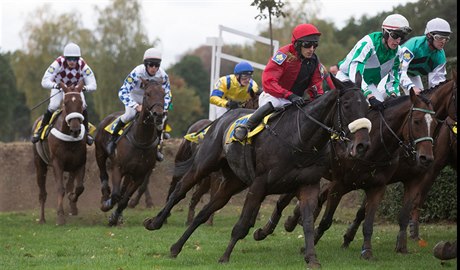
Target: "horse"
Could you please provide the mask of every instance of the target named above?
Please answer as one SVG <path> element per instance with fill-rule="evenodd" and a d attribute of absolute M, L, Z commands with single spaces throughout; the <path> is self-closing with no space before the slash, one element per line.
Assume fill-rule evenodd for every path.
<path fill-rule="evenodd" d="M 400 229 L 397 238 L 395 251 L 401 253 L 408 253 L 407 246 L 407 228 L 410 223 L 410 235 L 412 239 L 420 240 L 419 233 L 419 212 L 422 205 L 425 200 L 430 188 L 443 168 L 449 165 L 456 170 L 457 154 L 457 150 L 456 146 L 457 142 L 455 130 L 456 130 L 457 108 L 457 85 L 456 72 L 453 72 L 453 79 L 448 81 L 433 88 L 422 91 L 421 94 L 429 98 L 436 112 L 435 116 L 440 124 L 437 128 L 434 137 L 434 163 L 426 170 L 420 170 L 414 167 L 410 159 L 404 158 L 399 162 L 399 166 L 389 183 L 403 182 L 404 188 L 404 192 L 403 205 L 399 214 L 398 221 Z M 357 213 L 355 219 L 348 229 L 344 236 L 344 241 L 342 246 L 347 247 L 353 239 L 360 224 L 364 218 L 365 212 L 365 200 Z"/>
<path fill-rule="evenodd" d="M 362 156 L 370 146 L 369 135 L 370 124 L 364 117 L 368 107 L 363 94 L 355 84 L 349 81 L 344 83 L 332 78 L 338 90 L 328 92 L 304 107 L 288 106 L 282 109 L 249 144 L 236 141 L 227 144 L 226 138 L 231 138 L 230 126 L 240 117 L 252 111 L 244 109 L 232 110 L 217 120 L 209 129 L 194 156 L 174 169 L 186 171 L 184 175 L 171 195 L 166 205 L 155 218 L 144 219 L 144 227 L 149 230 L 160 229 L 172 207 L 185 197 L 186 192 L 201 179 L 213 171 L 222 170 L 225 180 L 213 198 L 194 219 L 180 239 L 170 247 L 171 257 L 177 257 L 186 241 L 197 227 L 208 219 L 210 215 L 225 205 L 233 195 L 249 187 L 244 206 L 240 218 L 233 228 L 231 240 L 219 262 L 224 263 L 229 261 L 230 255 L 238 240 L 244 238 L 254 223 L 262 201 L 268 195 L 298 191 L 297 195 L 302 204 L 305 238 L 307 249 L 305 260 L 309 267 L 320 267 L 312 240 L 313 231 L 312 214 L 308 209 L 315 209 L 319 190 L 319 182 L 321 175 L 327 168 L 324 158 L 325 145 L 332 134 L 347 142 L 348 153 L 352 156 Z"/>
<path fill-rule="evenodd" d="M 40 214 L 39 223 L 42 224 L 46 223 L 45 216 L 45 203 L 47 198 L 46 185 L 46 177 L 49 164 L 53 167 L 54 177 L 57 184 L 57 216 L 56 225 L 63 225 L 66 223 L 63 202 L 65 194 L 68 194 L 71 215 L 78 215 L 77 200 L 84 190 L 84 181 L 87 149 L 86 148 L 86 142 L 85 129 L 83 124 L 83 101 L 80 94 L 84 85 L 82 80 L 76 85 L 68 86 L 61 82 L 60 85 L 64 95 L 61 111 L 54 122 L 48 137 L 34 144 L 33 149 L 34 160 L 39 190 Z M 64 188 L 64 171 L 69 173 L 66 186 Z M 35 130 L 41 119 L 41 117 L 34 121 L 33 130 Z M 74 189 L 74 181 L 76 181 L 76 185 Z"/>
<path fill-rule="evenodd" d="M 195 215 L 195 209 L 203 195 L 208 193 L 213 196 L 220 184 L 222 176 L 220 172 L 216 172 L 203 179 L 195 186 L 194 191 L 189 203 L 186 225 L 189 225 Z M 196 150 L 198 144 L 183 138 L 176 153 L 174 163 L 177 164 L 190 158 Z M 142 185 L 135 196 L 130 200 L 128 206 L 134 208 L 139 202 L 142 195 L 145 195 L 145 201 L 148 208 L 153 207 L 151 196 L 147 186 Z M 192 124 L 188 129 L 186 134 L 202 131 L 207 127 L 211 125 L 212 121 L 208 119 L 200 119 Z M 250 99 L 241 104 L 241 108 L 253 109 L 257 109 L 260 92 L 252 94 Z M 169 197 L 182 175 L 173 175 L 168 192 L 166 202 L 169 198 Z M 213 216 L 212 214 L 206 224 L 213 226 Z"/>
<path fill-rule="evenodd" d="M 434 112 L 431 103 L 425 98 L 417 98 L 412 92 L 411 96 L 401 97 L 384 102 L 386 107 L 383 115 L 371 109 L 368 114 L 368 118 L 372 120 L 372 127 L 380 126 L 379 130 L 373 129 L 370 135 L 373 143 L 364 159 L 352 159 L 342 158 L 346 152 L 339 142 L 331 141 L 330 149 L 331 169 L 332 174 L 328 173 L 322 177 L 333 180 L 320 194 L 317 208 L 314 213 L 315 220 L 321 209 L 322 204 L 327 200 L 328 204 L 322 220 L 315 232 L 315 243 L 317 243 L 324 232 L 330 227 L 333 214 L 342 196 L 352 190 L 362 188 L 368 193 L 372 191 L 381 196 L 382 190 L 397 168 L 400 159 L 406 158 L 411 160 L 412 167 L 421 168 L 428 166 L 433 157 L 431 146 L 433 128 L 431 128 L 432 124 L 424 121 L 424 117 L 429 118 Z M 255 240 L 261 240 L 273 232 L 281 216 L 281 212 L 293 198 L 295 194 L 285 194 L 280 197 L 268 223 L 254 232 Z M 365 237 L 365 247 L 362 254 L 363 258 L 370 259 L 372 255 L 370 240 L 372 233 L 373 216 L 368 222 Z M 285 223 L 286 231 L 292 231 L 297 223 L 301 223 L 299 210 L 297 205 L 293 216 L 289 217 Z M 382 198 L 377 198 L 373 203 L 372 213 Z M 424 166 L 414 166 L 414 157 L 416 162 Z M 385 122 L 386 130 L 382 129 Z M 403 136 L 403 140 L 398 139 Z"/>
<path fill-rule="evenodd" d="M 153 169 L 156 163 L 156 154 L 162 123 L 162 119 L 164 112 L 164 99 L 165 93 L 162 87 L 162 82 L 158 80 L 151 80 L 147 81 L 143 79 L 141 86 L 144 91 L 142 105 L 142 109 L 136 116 L 128 130 L 121 135 L 117 143 L 116 151 L 111 155 L 107 153 L 106 146 L 111 134 L 103 129 L 124 113 L 122 112 L 115 112 L 104 118 L 99 125 L 98 131 L 95 138 L 96 155 L 96 159 L 100 174 L 101 188 L 101 210 L 107 212 L 116 205 L 118 206 L 114 212 L 109 216 L 109 226 L 115 226 L 122 222 L 122 212 L 127 207 L 129 199 L 138 188 L 144 183 L 148 182 Z M 109 186 L 107 168 L 107 161 L 110 161 L 112 169 L 112 190 Z"/>

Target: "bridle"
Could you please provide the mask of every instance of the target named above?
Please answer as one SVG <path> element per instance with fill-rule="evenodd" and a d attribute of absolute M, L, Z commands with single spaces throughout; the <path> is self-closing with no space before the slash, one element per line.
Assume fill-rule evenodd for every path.
<path fill-rule="evenodd" d="M 70 122 L 71 120 L 77 118 L 81 120 L 79 121 L 83 121 L 84 120 L 84 116 L 81 113 L 77 112 L 71 112 L 65 116 L 65 122 L 66 122 L 68 126 L 70 126 Z M 64 96 L 68 95 L 72 95 L 75 94 L 80 95 L 80 92 L 66 92 L 68 93 L 64 93 Z"/>

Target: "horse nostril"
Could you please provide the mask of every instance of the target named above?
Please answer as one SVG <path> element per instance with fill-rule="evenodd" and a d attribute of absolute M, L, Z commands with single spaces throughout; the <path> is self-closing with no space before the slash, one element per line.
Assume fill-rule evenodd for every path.
<path fill-rule="evenodd" d="M 365 143 L 359 143 L 356 148 L 357 153 L 359 156 L 363 156 L 367 151 L 369 147 L 369 144 Z"/>

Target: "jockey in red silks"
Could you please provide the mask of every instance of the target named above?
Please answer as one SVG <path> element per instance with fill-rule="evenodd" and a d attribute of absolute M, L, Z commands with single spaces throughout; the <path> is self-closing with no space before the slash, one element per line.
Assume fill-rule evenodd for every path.
<path fill-rule="evenodd" d="M 305 105 L 304 94 L 308 94 L 311 100 L 323 94 L 322 82 L 324 74 L 321 71 L 321 64 L 315 52 L 319 44 L 319 38 L 321 34 L 315 26 L 311 24 L 300 24 L 293 29 L 291 43 L 280 48 L 277 52 L 268 62 L 263 72 L 262 77 L 263 91 L 259 98 L 259 107 L 253 115 L 248 119 L 247 123 L 238 125 L 235 130 L 234 137 L 241 141 L 245 139 L 248 132 L 257 126 L 262 119 L 276 108 L 291 103 L 301 106 Z"/>

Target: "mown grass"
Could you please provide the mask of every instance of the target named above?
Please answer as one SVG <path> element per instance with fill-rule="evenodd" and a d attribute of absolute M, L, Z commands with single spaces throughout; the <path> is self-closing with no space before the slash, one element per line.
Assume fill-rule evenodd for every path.
<path fill-rule="evenodd" d="M 285 232 L 281 223 L 274 234 L 263 241 L 258 242 L 252 239 L 253 227 L 248 236 L 237 244 L 227 265 L 216 262 L 223 253 L 230 239 L 231 230 L 242 208 L 234 206 L 227 206 L 216 215 L 213 227 L 203 225 L 196 230 L 176 259 L 169 258 L 169 247 L 175 243 L 185 230 L 184 222 L 186 215 L 185 211 L 175 210 L 167 223 L 159 231 L 146 231 L 142 225 L 143 220 L 156 214 L 159 209 L 128 209 L 125 213 L 124 225 L 116 227 L 106 227 L 108 214 L 95 210 L 82 210 L 78 217 L 69 217 L 66 226 L 56 226 L 54 209 L 47 209 L 47 224 L 43 225 L 36 224 L 38 211 L 6 213 L 0 213 L 0 269 L 114 269 L 118 270 L 161 269 L 305 269 L 306 265 L 299 250 L 303 243 L 303 233 L 299 226 L 291 233 Z M 362 242 L 362 235 L 360 230 L 355 240 L 348 249 L 341 249 L 342 236 L 348 226 L 342 222 L 335 222 L 318 243 L 316 250 L 323 269 L 457 269 L 457 259 L 443 263 L 432 256 L 432 248 L 438 241 L 455 239 L 457 235 L 456 224 L 423 224 L 420 232 L 428 244 L 425 248 L 412 241 L 408 243 L 410 254 L 406 255 L 397 254 L 393 251 L 398 228 L 395 224 L 379 224 L 374 227 L 373 248 L 375 259 L 368 261 L 360 259 L 360 249 Z M 268 219 L 272 206 L 263 206 L 255 228 L 263 226 Z M 291 213 L 288 208 L 285 213 Z"/>

